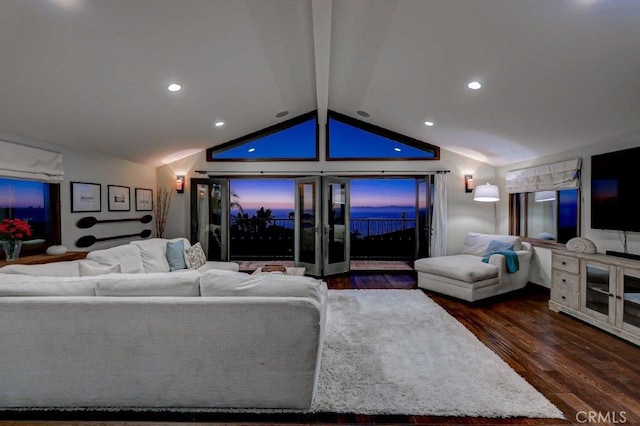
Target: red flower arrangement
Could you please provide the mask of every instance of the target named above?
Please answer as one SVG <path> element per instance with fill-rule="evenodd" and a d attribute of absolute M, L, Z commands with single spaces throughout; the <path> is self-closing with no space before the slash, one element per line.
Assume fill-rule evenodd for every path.
<path fill-rule="evenodd" d="M 4 219 L 0 224 L 0 240 L 22 240 L 26 237 L 31 237 L 31 228 L 29 224 L 25 221 L 21 219 Z"/>

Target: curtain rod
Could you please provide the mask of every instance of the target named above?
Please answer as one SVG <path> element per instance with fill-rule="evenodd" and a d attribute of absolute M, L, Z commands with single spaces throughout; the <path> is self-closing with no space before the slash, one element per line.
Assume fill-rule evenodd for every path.
<path fill-rule="evenodd" d="M 379 171 L 375 170 L 369 171 L 353 171 L 349 172 L 341 171 L 309 171 L 309 170 L 293 171 L 212 171 L 194 170 L 196 174 L 212 176 L 239 175 L 294 175 L 298 176 L 313 175 L 369 175 L 378 173 L 381 174 L 404 175 L 411 174 L 421 175 L 450 173 L 450 170 L 439 170 L 427 171 L 414 170 L 394 171 L 387 171 L 383 170 Z"/>

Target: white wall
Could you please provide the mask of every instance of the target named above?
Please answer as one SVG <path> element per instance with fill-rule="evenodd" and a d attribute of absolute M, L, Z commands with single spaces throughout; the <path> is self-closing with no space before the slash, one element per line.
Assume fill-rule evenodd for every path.
<path fill-rule="evenodd" d="M 464 193 L 464 174 L 473 174 L 475 182 L 494 182 L 496 178 L 496 168 L 466 157 L 441 149 L 441 161 L 362 161 L 352 162 L 324 161 L 325 153 L 321 147 L 319 162 L 206 162 L 206 153 L 202 152 L 161 167 L 157 169 L 158 186 L 175 186 L 175 175 L 187 175 L 187 185 L 184 194 L 174 194 L 171 205 L 167 226 L 167 236 L 189 236 L 190 207 L 189 182 L 191 178 L 207 178 L 195 173 L 196 169 L 224 175 L 225 173 L 261 176 L 259 172 L 272 173 L 294 173 L 302 176 L 321 173 L 329 175 L 350 174 L 364 172 L 374 175 L 402 175 L 409 174 L 418 176 L 429 171 L 450 170 L 448 177 L 448 207 L 449 211 L 448 248 L 450 253 L 458 252 L 461 248 L 464 237 L 468 231 L 494 233 L 494 212 L 492 204 L 473 202 L 473 193 Z M 324 130 L 321 126 L 320 140 L 324 139 Z"/>
<path fill-rule="evenodd" d="M 77 239 L 83 236 L 92 235 L 99 238 L 138 233 L 145 229 L 154 230 L 153 222 L 148 224 L 143 224 L 139 222 L 127 222 L 112 224 L 98 224 L 86 229 L 80 229 L 75 225 L 79 219 L 86 216 L 93 216 L 99 219 L 116 219 L 140 217 L 154 212 L 136 212 L 135 207 L 135 196 L 134 187 L 153 189 L 155 197 L 156 179 L 156 172 L 155 168 L 92 152 L 79 150 L 6 133 L 0 132 L 0 140 L 43 149 L 61 153 L 63 158 L 64 180 L 61 184 L 61 217 L 62 245 L 66 246 L 68 250 L 91 250 L 109 247 L 130 241 L 135 238 L 130 238 L 99 242 L 90 247 L 81 249 L 74 246 Z M 102 212 L 88 213 L 71 213 L 70 181 L 97 183 L 102 185 Z M 126 212 L 109 212 L 107 201 L 107 185 L 130 186 L 131 202 L 131 210 Z"/>
<path fill-rule="evenodd" d="M 581 236 L 589 239 L 594 242 L 599 253 L 604 253 L 608 250 L 617 251 L 623 251 L 622 239 L 624 234 L 620 231 L 612 231 L 592 229 L 590 225 L 591 221 L 591 205 L 590 201 L 591 191 L 591 156 L 603 153 L 640 146 L 640 134 L 636 133 L 624 137 L 602 142 L 583 149 L 572 150 L 551 156 L 541 157 L 535 160 L 510 165 L 499 169 L 500 182 L 504 185 L 506 172 L 514 170 L 578 158 L 582 158 L 581 177 Z M 530 272 L 530 281 L 547 287 L 550 287 L 551 263 L 551 250 L 544 248 L 535 248 L 534 268 Z M 627 232 L 628 253 L 640 254 L 640 233 Z M 501 206 L 504 210 L 502 214 L 507 217 L 508 211 L 508 205 Z"/>

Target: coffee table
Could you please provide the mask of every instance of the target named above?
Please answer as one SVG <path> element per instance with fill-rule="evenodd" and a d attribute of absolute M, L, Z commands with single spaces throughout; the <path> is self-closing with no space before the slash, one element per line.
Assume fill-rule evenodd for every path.
<path fill-rule="evenodd" d="M 263 268 L 259 267 L 251 274 L 254 275 L 262 273 L 277 273 L 295 276 L 304 276 L 306 272 L 306 271 L 305 267 L 287 267 L 285 268 L 285 272 L 278 271 L 268 272 L 263 272 Z"/>

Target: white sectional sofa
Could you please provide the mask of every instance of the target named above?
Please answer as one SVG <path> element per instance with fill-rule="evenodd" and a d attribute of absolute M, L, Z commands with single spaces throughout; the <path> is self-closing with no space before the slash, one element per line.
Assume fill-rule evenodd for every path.
<path fill-rule="evenodd" d="M 271 274 L 251 275 L 234 271 L 233 265 L 218 264 L 226 269 L 209 268 L 165 272 L 165 261 L 157 257 L 163 241 L 147 241 L 89 253 L 87 260 L 18 267 L 0 268 L 0 408 L 103 408 L 110 407 L 149 408 L 240 408 L 309 409 L 315 392 L 320 364 L 326 314 L 327 284 L 314 278 Z M 105 271 L 115 265 L 126 272 Z M 106 264 L 116 258 L 120 263 Z M 146 255 L 156 252 L 155 259 Z"/>

